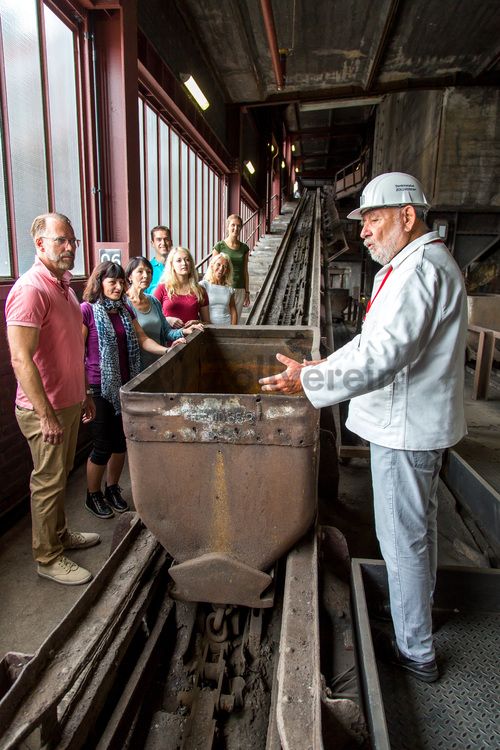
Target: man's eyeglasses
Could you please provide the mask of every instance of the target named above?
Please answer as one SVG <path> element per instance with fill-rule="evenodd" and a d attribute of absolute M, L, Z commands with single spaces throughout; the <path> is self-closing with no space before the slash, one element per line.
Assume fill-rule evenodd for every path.
<path fill-rule="evenodd" d="M 41 238 L 50 240 L 55 243 L 59 247 L 60 247 L 66 244 L 70 244 L 74 248 L 79 248 L 81 242 L 79 239 L 63 237 L 64 236 L 53 237 L 41 236 Z"/>

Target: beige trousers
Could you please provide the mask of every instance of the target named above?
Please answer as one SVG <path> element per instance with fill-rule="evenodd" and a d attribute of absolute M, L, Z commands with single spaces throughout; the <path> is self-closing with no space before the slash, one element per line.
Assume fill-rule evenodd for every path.
<path fill-rule="evenodd" d="M 62 444 L 54 445 L 43 442 L 39 419 L 34 411 L 16 407 L 16 418 L 23 434 L 27 440 L 32 456 L 34 467 L 30 478 L 33 556 L 36 561 L 43 564 L 51 563 L 64 552 L 63 540 L 67 532 L 65 509 L 65 491 L 68 474 L 73 466 L 81 414 L 81 403 L 55 411 L 64 431 L 64 436 Z"/>

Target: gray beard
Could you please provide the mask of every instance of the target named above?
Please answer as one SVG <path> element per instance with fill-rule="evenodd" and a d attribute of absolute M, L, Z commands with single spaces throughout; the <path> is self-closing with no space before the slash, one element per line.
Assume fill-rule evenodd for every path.
<path fill-rule="evenodd" d="M 73 254 L 73 257 L 61 258 L 56 254 L 51 251 L 46 250 L 45 253 L 47 258 L 51 261 L 56 264 L 59 269 L 70 270 L 74 269 L 75 258 Z"/>
<path fill-rule="evenodd" d="M 399 233 L 396 228 L 391 234 L 391 235 L 386 241 L 387 245 L 381 249 L 375 250 L 367 248 L 370 255 L 373 260 L 383 266 L 388 264 L 396 255 L 399 251 L 397 243 L 399 237 Z"/>
<path fill-rule="evenodd" d="M 373 260 L 383 266 L 388 264 L 392 259 L 395 255 L 397 253 L 388 249 L 383 249 L 382 251 L 376 252 L 372 250 L 368 249 L 369 254 Z"/>

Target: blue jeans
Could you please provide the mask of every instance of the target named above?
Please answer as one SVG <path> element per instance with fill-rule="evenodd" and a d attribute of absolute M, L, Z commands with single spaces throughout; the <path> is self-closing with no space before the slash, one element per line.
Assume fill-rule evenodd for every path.
<path fill-rule="evenodd" d="M 430 661 L 435 657 L 433 644 L 431 612 L 437 565 L 437 490 L 443 450 L 413 451 L 390 449 L 371 443 L 371 466 L 374 500 L 376 531 L 383 557 L 387 567 L 391 612 L 398 647 L 402 654 L 422 663 Z"/>

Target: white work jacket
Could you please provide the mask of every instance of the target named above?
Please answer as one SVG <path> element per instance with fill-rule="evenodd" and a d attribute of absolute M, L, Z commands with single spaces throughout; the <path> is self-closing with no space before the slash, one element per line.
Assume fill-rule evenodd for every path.
<path fill-rule="evenodd" d="M 436 232 L 429 232 L 408 244 L 391 260 L 392 271 L 381 288 L 390 265 L 383 267 L 375 276 L 372 297 L 372 304 L 359 335 L 320 364 L 303 368 L 301 375 L 303 388 L 311 403 L 318 408 L 351 399 L 347 427 L 366 440 L 388 448 L 414 450 L 442 449 L 455 444 L 466 434 L 463 397 L 467 312 L 466 295 L 462 275 L 456 263 Z"/>

